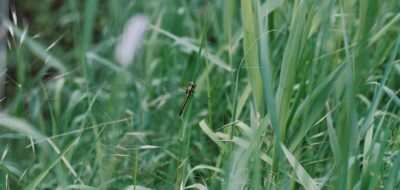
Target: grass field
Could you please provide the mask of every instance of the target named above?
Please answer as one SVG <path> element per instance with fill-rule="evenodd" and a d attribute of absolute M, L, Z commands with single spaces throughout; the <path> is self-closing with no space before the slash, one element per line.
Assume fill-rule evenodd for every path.
<path fill-rule="evenodd" d="M 1 77 L 0 100 L 0 189 L 8 190 L 21 189 L 136 189 L 227 189 L 308 189 L 400 189 L 400 2 L 396 0 L 379 1 L 375 0 L 232 0 L 216 1 L 194 0 L 159 1 L 129 0 L 108 1 L 102 0 L 47 0 L 41 1 L 2 1 L 1 29 L 8 34 L 1 35 L 0 50 Z M 186 96 L 188 100 L 181 118 L 177 113 Z M 193 95 L 186 89 L 190 81 L 196 83 Z"/>

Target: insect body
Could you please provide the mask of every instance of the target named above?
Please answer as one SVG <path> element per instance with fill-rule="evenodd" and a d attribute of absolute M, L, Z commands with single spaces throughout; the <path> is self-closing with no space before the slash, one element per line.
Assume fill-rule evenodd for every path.
<path fill-rule="evenodd" d="M 189 83 L 186 89 L 185 94 L 185 98 L 179 110 L 179 116 L 181 117 L 183 113 L 183 112 L 188 100 L 189 100 L 190 96 L 192 96 L 196 87 L 196 84 L 193 82 L 189 82 Z"/>

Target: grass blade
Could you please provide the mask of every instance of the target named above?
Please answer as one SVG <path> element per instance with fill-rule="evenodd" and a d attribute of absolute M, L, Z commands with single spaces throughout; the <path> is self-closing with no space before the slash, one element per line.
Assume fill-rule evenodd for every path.
<path fill-rule="evenodd" d="M 296 174 L 298 180 L 301 185 L 307 190 L 315 190 L 319 189 L 317 185 L 317 184 L 308 173 L 304 168 L 297 160 L 289 150 L 282 144 L 281 143 L 281 147 L 286 157 L 293 169 Z"/>

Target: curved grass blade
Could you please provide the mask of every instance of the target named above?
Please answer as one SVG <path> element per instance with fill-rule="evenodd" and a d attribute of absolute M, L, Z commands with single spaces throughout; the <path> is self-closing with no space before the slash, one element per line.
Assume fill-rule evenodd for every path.
<path fill-rule="evenodd" d="M 304 168 L 297 160 L 291 152 L 282 144 L 281 143 L 281 147 L 287 159 L 295 172 L 299 182 L 306 190 L 315 190 L 319 189 L 316 182 L 312 178 Z"/>

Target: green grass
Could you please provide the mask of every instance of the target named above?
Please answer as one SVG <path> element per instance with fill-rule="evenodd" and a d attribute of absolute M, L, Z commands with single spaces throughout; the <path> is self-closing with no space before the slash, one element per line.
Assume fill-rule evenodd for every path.
<path fill-rule="evenodd" d="M 27 1 L 23 4 L 10 4 L 10 11 L 17 19 L 1 17 L 1 26 L 10 30 L 7 38 L 2 39 L 7 45 L 7 61 L 6 82 L 6 98 L 0 97 L 1 110 L 0 119 L 0 189 L 257 189 L 400 189 L 400 5 L 397 0 L 333 1 L 228 0 L 224 1 L 138 1 L 132 0 L 110 1 L 89 0 L 85 1 Z M 132 62 L 127 65 L 118 64 L 114 56 L 116 46 L 128 20 L 138 14 L 147 15 L 149 22 L 144 39 Z M 191 80 L 196 80 L 197 88 L 182 117 L 178 117 L 178 110 L 184 98 L 183 90 Z"/>

